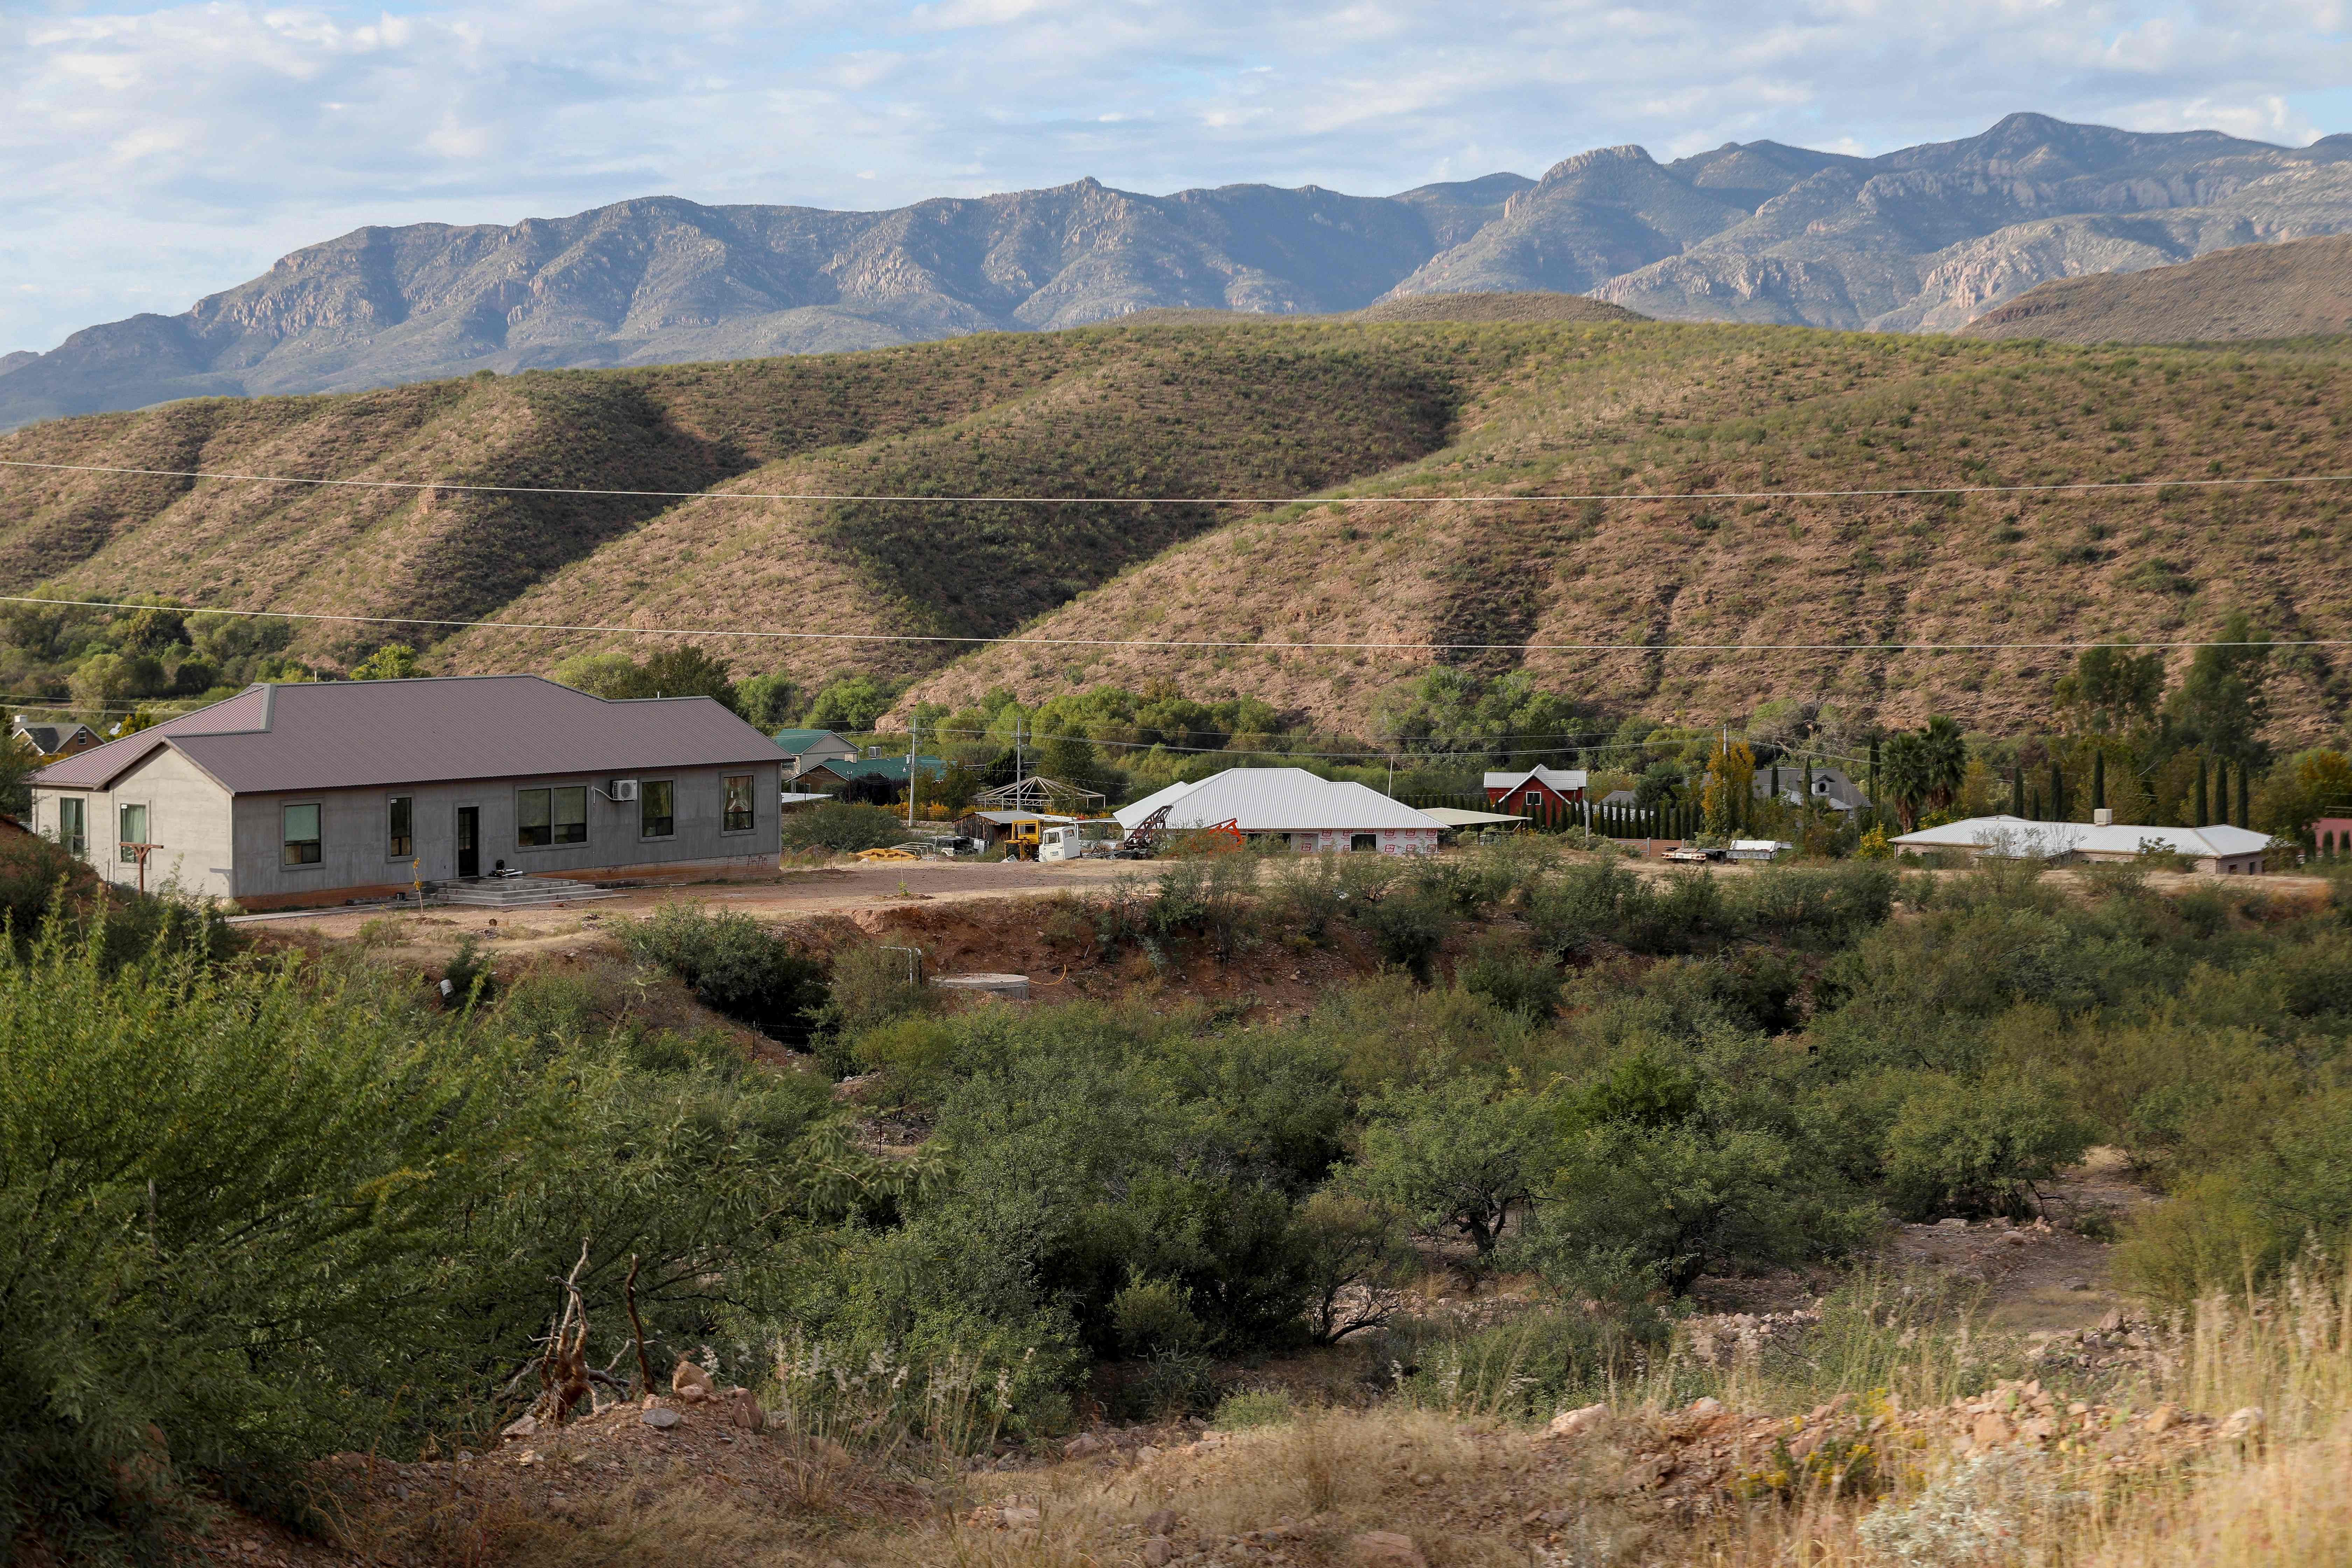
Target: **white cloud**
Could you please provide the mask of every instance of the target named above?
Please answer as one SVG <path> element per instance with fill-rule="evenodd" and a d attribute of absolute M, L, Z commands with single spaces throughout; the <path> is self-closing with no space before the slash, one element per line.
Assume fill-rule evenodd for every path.
<path fill-rule="evenodd" d="M 0 19 L 0 349 L 52 344 L 73 328 L 142 310 L 173 310 L 259 271 L 282 252 L 370 223 L 513 221 L 657 192 L 711 201 L 875 206 L 1095 176 L 1145 191 L 1254 179 L 1371 194 L 1509 167 L 1530 175 L 1586 147 L 1639 141 L 1663 157 L 1759 137 L 1857 153 L 1967 134 L 2020 108 L 2149 130 L 2204 126 L 2288 143 L 2336 129 L 2352 68 L 2347 0 L 1819 0 L 1777 7 L 1714 0 L 1506 0 L 1440 6 L 1415 0 L 720 0 L 651 7 L 634 0 L 209 0 L 90 10 L 84 0 L 16 0 Z"/>

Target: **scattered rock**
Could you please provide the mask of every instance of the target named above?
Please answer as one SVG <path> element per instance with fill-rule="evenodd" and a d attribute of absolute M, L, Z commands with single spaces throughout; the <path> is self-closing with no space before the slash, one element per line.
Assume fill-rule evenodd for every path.
<path fill-rule="evenodd" d="M 536 1436 L 540 1428 L 538 1418 L 532 1415 L 526 1415 L 502 1429 L 501 1436 L 504 1440 L 514 1441 Z"/>
<path fill-rule="evenodd" d="M 1547 1429 L 1549 1435 L 1555 1437 L 1572 1437 L 1597 1427 L 1606 1421 L 1610 1414 L 1609 1407 L 1603 1404 L 1595 1404 L 1574 1410 L 1562 1412 L 1553 1417 Z"/>
<path fill-rule="evenodd" d="M 1948 1230 L 1966 1230 L 1969 1226 L 1969 1221 L 1961 1217 L 1948 1217 L 1937 1222 L 1937 1228 Z"/>
<path fill-rule="evenodd" d="M 2182 1413 L 2178 1405 L 2165 1402 L 2158 1405 L 2146 1420 L 2145 1428 L 2152 1436 L 2163 1434 L 2179 1423 Z"/>
<path fill-rule="evenodd" d="M 1348 1544 L 1350 1559 L 1364 1568 L 1427 1568 L 1426 1559 L 1412 1538 L 1401 1533 L 1383 1531 L 1370 1531 L 1353 1536 Z"/>
<path fill-rule="evenodd" d="M 1710 1396 L 1704 1396 L 1695 1401 L 1688 1408 L 1687 1414 L 1694 1418 L 1709 1419 L 1723 1414 L 1725 1408 L 1719 1401 Z"/>
<path fill-rule="evenodd" d="M 1161 1449 L 1149 1444 L 1136 1449 L 1136 1458 L 1139 1464 L 1151 1464 L 1161 1458 Z"/>
<path fill-rule="evenodd" d="M 1166 1536 L 1173 1533 L 1180 1518 L 1174 1510 L 1161 1509 L 1149 1515 L 1143 1522 L 1143 1529 L 1149 1534 L 1156 1536 Z"/>
<path fill-rule="evenodd" d="M 1166 1537 L 1155 1534 L 1145 1541 L 1140 1549 L 1141 1562 L 1149 1568 L 1164 1568 L 1173 1555 L 1173 1546 Z"/>
<path fill-rule="evenodd" d="M 725 1391 L 722 1396 L 728 1419 L 734 1426 L 754 1433 L 763 1431 L 766 1425 L 765 1412 L 751 1390 L 734 1386 Z"/>
<path fill-rule="evenodd" d="M 2105 1315 L 2096 1326 L 2095 1331 L 2101 1334 L 2111 1334 L 2122 1331 L 2126 1324 L 2126 1315 L 2119 1308 Z"/>
<path fill-rule="evenodd" d="M 1041 1510 L 1034 1506 L 1021 1504 L 1003 1507 L 1001 1510 L 1001 1520 L 1007 1530 L 1038 1526 L 1042 1519 Z"/>
<path fill-rule="evenodd" d="M 654 1406 L 644 1410 L 639 1420 L 646 1426 L 658 1429 L 666 1429 L 675 1427 L 680 1424 L 682 1417 L 677 1410 L 665 1406 Z"/>
<path fill-rule="evenodd" d="M 2233 1412 L 2224 1422 L 2221 1430 L 2221 1436 L 2226 1440 L 2237 1441 L 2259 1436 L 2265 1424 L 2265 1415 L 2262 1407 L 2247 1406 Z"/>
<path fill-rule="evenodd" d="M 1085 1433 L 1065 1444 L 1064 1452 L 1066 1458 L 1073 1460 L 1086 1458 L 1102 1451 L 1106 1446 L 1102 1440 L 1090 1433 Z"/>
<path fill-rule="evenodd" d="M 682 1401 L 688 1404 L 698 1403 L 712 1397 L 716 1392 L 709 1374 L 699 1365 L 682 1358 L 674 1370 L 672 1379 L 673 1394 Z"/>
<path fill-rule="evenodd" d="M 2087 1291 L 2092 1289 L 2091 1282 L 2084 1277 L 2076 1276 L 2068 1278 L 2062 1282 L 2063 1288 L 2070 1291 Z"/>

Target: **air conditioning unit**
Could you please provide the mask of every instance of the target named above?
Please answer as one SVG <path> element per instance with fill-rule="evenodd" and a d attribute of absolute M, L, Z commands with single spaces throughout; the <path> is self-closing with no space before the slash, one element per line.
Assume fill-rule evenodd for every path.
<path fill-rule="evenodd" d="M 634 802 L 638 799 L 639 782 L 635 779 L 613 779 L 608 796 L 615 803 Z"/>

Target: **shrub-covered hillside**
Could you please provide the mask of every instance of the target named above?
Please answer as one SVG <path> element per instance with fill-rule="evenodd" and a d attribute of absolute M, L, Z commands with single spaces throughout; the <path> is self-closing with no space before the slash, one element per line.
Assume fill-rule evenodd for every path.
<path fill-rule="evenodd" d="M 1595 1402 L 1734 1392 L 1677 1348 L 1676 1324 L 1729 1277 L 1799 1268 L 1825 1281 L 1878 1251 L 1891 1220 L 2029 1218 L 2091 1143 L 2114 1144 L 2165 1197 L 2124 1238 L 2124 1276 L 2160 1304 L 2282 1279 L 2299 1256 L 2352 1239 L 2342 1046 L 2352 1034 L 2352 942 L 2339 899 L 2245 883 L 2158 894 L 2131 868 L 2060 885 L 2025 867 L 1940 879 L 1864 865 L 1645 880 L 1615 861 L 1518 844 L 1427 863 L 1219 856 L 1045 912 L 1040 927 L 1063 948 L 1249 971 L 1324 943 L 1365 950 L 1391 967 L 1291 1020 L 1132 1002 L 954 1008 L 878 946 L 815 952 L 742 915 L 672 907 L 597 955 L 453 962 L 451 996 L 359 951 L 252 952 L 164 926 L 152 947 L 90 941 L 99 908 L 69 905 L 0 961 L 0 1234 L 9 1240 L 0 1342 L 21 1385 L 0 1430 L 0 1530 L 79 1555 L 191 1525 L 191 1488 L 320 1530 L 300 1467 L 329 1453 L 474 1450 L 530 1408 L 551 1425 L 568 1385 L 545 1359 L 558 1321 L 592 1324 L 579 1398 L 626 1394 L 636 1374 L 631 1291 L 655 1366 L 701 1362 L 782 1410 L 788 1436 L 958 1473 L 960 1451 L 1003 1437 L 1041 1450 L 1088 1420 L 1207 1414 L 1280 1357 L 1307 1358 L 1338 1403 L 1400 1402 L 1508 1424 Z M 1958 1325 L 1920 1300 L 1901 1347 L 1849 1314 L 1794 1347 L 1798 1377 L 1885 1376 L 1914 1352 L 1959 1378 L 2023 1363 L 2023 1345 L 1940 1338 Z M 1509 1323 L 1422 1311 L 1403 1288 L 1429 1269 L 1517 1283 Z M 2051 1366 L 2053 1395 L 2129 1403 L 2138 1373 Z M 2274 1415 L 2282 1440 L 2324 1430 L 2341 1412 L 2306 1401 Z M 697 1011 L 688 998 L 815 1054 L 791 1059 Z"/>
<path fill-rule="evenodd" d="M 958 709 L 1000 683 L 1034 702 L 1076 684 L 1170 681 L 1199 699 L 1254 696 L 1315 723 L 1360 729 L 1386 688 L 1431 661 L 1426 647 L 1288 649 L 1256 643 L 1560 643 L 1523 661 L 1544 682 L 1596 709 L 1714 719 L 1778 700 L 1832 701 L 1863 717 L 1916 723 L 1930 708 L 1997 731 L 2039 711 L 2069 652 L 2038 646 L 1929 652 L 1736 651 L 1721 644 L 1874 642 L 2059 644 L 2117 636 L 2193 640 L 2239 609 L 2280 639 L 2333 639 L 2348 630 L 2340 486 L 2173 488 L 2121 492 L 1738 500 L 1403 504 L 1278 510 L 720 500 L 721 495 L 1412 496 L 1863 489 L 2160 479 L 2232 480 L 2345 469 L 2346 369 L 2339 352 L 2082 348 L 1639 322 L 1322 321 L 1158 324 L 979 338 L 861 354 L 618 372 L 530 373 L 331 397 L 197 402 L 54 423 L 0 437 L 0 457 L 55 462 L 446 483 L 425 492 L 0 469 L 0 586 L 311 612 L 794 633 L 717 645 L 739 675 L 782 668 L 803 688 L 851 672 L 897 679 L 937 671 L 916 696 Z M 321 624 L 302 631 L 298 654 L 341 668 L 392 639 L 423 646 L 427 670 L 540 668 L 644 637 Z M 2333 654 L 2307 649 L 2283 668 L 2273 708 L 2282 739 L 2309 736 L 2344 706 Z M 842 634 L 990 635 L 1025 628 L 1038 637 L 1244 644 L 1221 647 L 1011 647 L 960 657 L 954 644 L 866 645 L 825 639 Z M 689 491 L 695 499 L 468 492 L 464 484 Z M 1490 673 L 1520 661 L 1507 649 L 1454 655 Z"/>

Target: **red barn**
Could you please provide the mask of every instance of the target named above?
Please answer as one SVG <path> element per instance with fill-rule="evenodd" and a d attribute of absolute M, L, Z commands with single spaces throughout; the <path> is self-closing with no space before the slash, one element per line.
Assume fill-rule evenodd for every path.
<path fill-rule="evenodd" d="M 1565 770 L 1539 766 L 1519 773 L 1487 772 L 1484 776 L 1484 790 L 1490 805 L 1498 812 L 1523 815 L 1538 822 L 1558 822 L 1565 818 L 1585 799 L 1589 775 L 1585 770 Z"/>

